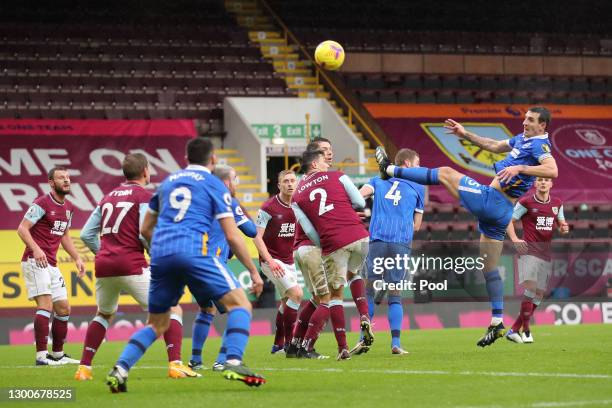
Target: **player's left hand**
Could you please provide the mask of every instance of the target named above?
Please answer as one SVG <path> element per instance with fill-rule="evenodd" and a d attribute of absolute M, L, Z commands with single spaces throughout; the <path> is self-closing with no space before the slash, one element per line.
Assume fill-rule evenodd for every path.
<path fill-rule="evenodd" d="M 569 225 L 566 221 L 562 221 L 561 223 L 560 221 L 560 225 L 559 229 L 560 233 L 564 235 L 569 234 Z"/>
<path fill-rule="evenodd" d="M 519 174 L 521 170 L 521 166 L 510 166 L 503 169 L 497 173 L 498 176 L 500 180 L 500 182 L 508 183 L 511 179 Z"/>
<path fill-rule="evenodd" d="M 82 260 L 82 259 L 78 258 L 75 262 L 77 269 L 78 273 L 78 277 L 83 277 L 85 274 L 85 265 Z"/>
<path fill-rule="evenodd" d="M 249 292 L 253 294 L 258 298 L 261 294 L 263 290 L 263 282 L 259 274 L 260 273 L 256 273 L 251 276 L 252 284 L 249 290 Z"/>

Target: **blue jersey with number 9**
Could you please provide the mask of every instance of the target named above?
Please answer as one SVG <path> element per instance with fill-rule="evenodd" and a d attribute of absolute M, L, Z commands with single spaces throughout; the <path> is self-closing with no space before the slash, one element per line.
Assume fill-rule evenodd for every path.
<path fill-rule="evenodd" d="M 372 217 L 370 221 L 370 240 L 391 243 L 399 243 L 410 244 L 413 238 L 414 226 L 413 218 L 415 211 L 423 213 L 425 186 L 410 181 L 397 178 L 383 180 L 379 177 L 374 177 L 367 184 L 374 192 L 373 200 Z"/>
<path fill-rule="evenodd" d="M 153 234 L 151 253 L 151 257 L 158 257 L 180 253 L 196 255 L 215 256 L 207 248 L 217 248 L 216 243 L 209 242 L 209 233 L 214 219 L 233 217 L 231 196 L 225 185 L 205 167 L 196 165 L 189 166 L 172 174 L 165 179 L 151 199 L 149 205 L 149 211 L 158 213 L 158 221 Z"/>

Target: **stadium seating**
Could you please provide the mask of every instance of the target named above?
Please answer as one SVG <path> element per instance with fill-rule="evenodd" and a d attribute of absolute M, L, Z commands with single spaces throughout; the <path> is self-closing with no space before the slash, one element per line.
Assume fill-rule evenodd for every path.
<path fill-rule="evenodd" d="M 608 40 L 609 24 L 606 17 L 611 14 L 610 5 L 605 2 L 598 2 L 587 9 L 578 3 L 567 0 L 555 3 L 555 7 L 563 8 L 566 12 L 555 14 L 555 18 L 545 19 L 538 18 L 530 11 L 534 9 L 547 9 L 551 4 L 540 1 L 533 3 L 493 3 L 480 0 L 470 3 L 469 16 L 472 21 L 478 21 L 477 27 L 467 27 L 457 16 L 465 15 L 464 3 L 451 1 L 414 3 L 382 3 L 363 0 L 324 2 L 317 0 L 305 0 L 298 2 L 271 0 L 270 5 L 307 46 L 313 47 L 324 38 L 332 38 L 342 43 L 348 51 L 369 51 L 441 53 L 511 54 L 528 55 L 612 55 L 612 49 Z"/>
<path fill-rule="evenodd" d="M 290 91 L 282 77 L 277 76 L 271 63 L 263 58 L 258 45 L 249 40 L 248 31 L 238 25 L 220 1 L 204 0 L 197 3 L 183 1 L 153 5 L 146 15 L 129 7 L 69 7 L 63 15 L 49 5 L 31 9 L 19 4 L 0 5 L 4 22 L 0 27 L 0 82 L 0 117 L 19 118 L 117 118 L 130 119 L 185 118 L 198 119 L 220 128 L 222 101 L 225 96 L 293 96 L 295 92 Z M 14 23 L 36 18 L 41 12 L 47 17 L 44 24 L 34 22 Z M 163 18 L 171 8 L 173 20 Z"/>
<path fill-rule="evenodd" d="M 612 80 L 608 77 L 593 77 L 543 76 L 535 78 L 531 76 L 496 76 L 486 75 L 482 76 L 464 75 L 434 75 L 359 73 L 344 73 L 343 77 L 346 85 L 355 91 L 362 102 L 401 103 L 499 103 L 507 104 L 516 103 L 526 104 L 531 103 L 582 104 L 596 105 L 612 104 Z"/>

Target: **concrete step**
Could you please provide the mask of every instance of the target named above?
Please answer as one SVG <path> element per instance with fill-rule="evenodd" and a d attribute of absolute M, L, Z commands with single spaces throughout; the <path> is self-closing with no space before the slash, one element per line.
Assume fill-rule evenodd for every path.
<path fill-rule="evenodd" d="M 293 75 L 295 76 L 287 76 L 285 77 L 285 81 L 289 84 L 301 85 L 302 84 L 317 84 L 317 80 L 315 77 L 309 76 Z"/>
<path fill-rule="evenodd" d="M 320 84 L 314 83 L 312 84 L 288 84 L 288 88 L 292 90 L 297 90 L 298 92 L 303 91 L 322 91 L 324 87 Z"/>
<path fill-rule="evenodd" d="M 276 72 L 286 74 L 304 75 L 308 75 L 312 74 L 312 70 L 304 68 L 300 69 L 301 68 L 295 69 L 289 69 L 285 68 L 283 69 L 276 69 Z"/>
<path fill-rule="evenodd" d="M 267 192 L 238 192 L 236 193 L 236 197 L 241 203 L 250 202 L 263 202 L 268 199 L 269 195 Z"/>
<path fill-rule="evenodd" d="M 272 59 L 275 61 L 296 60 L 300 57 L 297 53 L 287 53 L 271 54 L 267 54 L 262 52 L 264 58 Z"/>
<path fill-rule="evenodd" d="M 238 14 L 236 17 L 238 24 L 243 26 L 250 27 L 268 24 L 270 23 L 270 18 L 265 15 L 244 15 Z"/>
<path fill-rule="evenodd" d="M 278 39 L 282 38 L 281 32 L 275 31 L 249 31 L 249 39 L 252 41 L 261 41 L 265 39 Z"/>
<path fill-rule="evenodd" d="M 241 183 L 243 183 L 243 182 L 247 184 L 249 183 L 253 183 L 256 181 L 256 177 L 255 175 L 247 174 L 245 175 L 240 175 L 239 178 Z"/>
<path fill-rule="evenodd" d="M 244 165 L 244 159 L 240 157 L 219 157 L 219 163 L 221 164 L 225 164 L 233 167 L 240 166 Z"/>
<path fill-rule="evenodd" d="M 287 71 L 292 71 L 296 69 L 300 69 L 309 68 L 311 65 L 309 61 L 299 60 L 295 60 L 297 61 L 274 61 L 273 65 L 276 70 L 285 69 L 289 70 Z"/>
<path fill-rule="evenodd" d="M 262 204 L 263 204 L 263 201 L 259 202 L 260 201 L 244 202 L 244 204 L 241 200 L 241 204 L 248 210 L 251 217 L 255 217 L 253 216 L 256 215 L 256 211 L 260 209 Z"/>
<path fill-rule="evenodd" d="M 238 154 L 238 150 L 236 149 L 215 149 L 215 154 L 218 156 L 227 156 L 236 155 Z"/>
<path fill-rule="evenodd" d="M 308 91 L 302 91 L 298 93 L 298 97 L 305 98 L 330 98 L 330 94 L 329 92 L 325 92 L 319 91 L 320 92 Z"/>
<path fill-rule="evenodd" d="M 260 192 L 261 190 L 261 185 L 256 183 L 241 183 L 237 185 L 237 191 L 244 192 Z"/>

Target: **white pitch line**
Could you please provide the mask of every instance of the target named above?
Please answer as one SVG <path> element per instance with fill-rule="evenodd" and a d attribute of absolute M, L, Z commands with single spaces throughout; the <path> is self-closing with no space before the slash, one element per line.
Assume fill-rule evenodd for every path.
<path fill-rule="evenodd" d="M 461 376 L 472 376 L 479 375 L 497 377 L 532 377 L 555 378 L 590 379 L 603 379 L 607 380 L 612 379 L 612 375 L 606 374 L 582 373 L 549 373 L 527 372 L 502 372 L 480 371 L 457 371 L 435 370 L 407 370 L 397 369 L 393 370 L 383 369 L 353 369 L 347 370 L 340 368 L 318 368 L 296 367 L 288 367 L 278 368 L 267 367 L 263 368 L 256 368 L 256 371 L 304 372 L 324 373 L 355 372 L 361 373 L 382 374 L 415 375 L 438 375 Z M 28 365 L 18 366 L 11 366 L 3 365 L 0 369 L 29 369 L 37 367 Z M 142 366 L 136 365 L 134 369 L 167 369 L 167 366 Z M 52 368 L 65 366 L 48 366 Z"/>
<path fill-rule="evenodd" d="M 520 407 L 533 408 L 553 408 L 572 407 L 576 407 L 588 405 L 612 405 L 612 400 L 581 400 L 577 401 L 545 401 L 533 403 L 529 403 L 525 404 L 521 403 Z M 506 404 L 504 405 L 489 405 L 467 406 L 457 406 L 457 408 L 509 408 L 511 405 Z"/>

